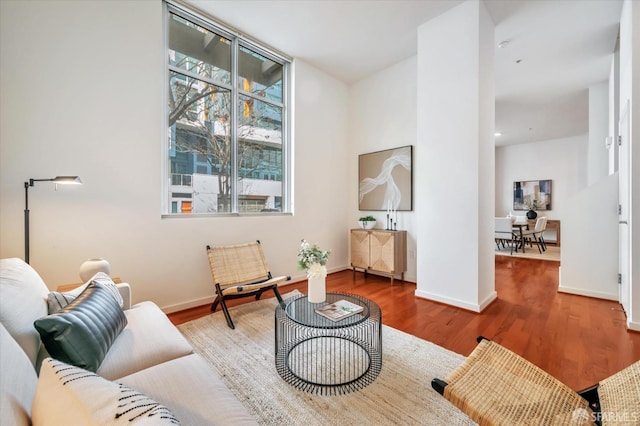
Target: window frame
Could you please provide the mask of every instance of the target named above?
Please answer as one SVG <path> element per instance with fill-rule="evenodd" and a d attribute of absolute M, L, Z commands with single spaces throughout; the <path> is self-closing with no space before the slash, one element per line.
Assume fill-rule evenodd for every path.
<path fill-rule="evenodd" d="M 193 10 L 170 0 L 164 0 L 163 5 L 163 34 L 164 40 L 163 55 L 163 93 L 162 160 L 161 166 L 162 182 L 161 218 L 188 217 L 216 217 L 270 215 L 293 215 L 293 181 L 292 154 L 293 150 L 292 131 L 292 58 L 266 45 L 243 34 L 213 17 L 199 11 Z M 171 72 L 176 72 L 219 87 L 229 90 L 231 99 L 230 111 L 231 135 L 230 179 L 232 183 L 231 188 L 231 211 L 218 213 L 172 213 L 173 201 L 171 195 L 172 178 L 171 173 L 171 159 L 169 155 L 171 147 L 171 135 L 167 120 L 169 116 L 169 91 L 167 87 Z M 281 167 L 281 195 L 274 197 L 279 201 L 280 211 L 256 212 L 239 212 L 240 201 L 250 194 L 240 194 L 238 154 L 239 150 L 239 108 L 242 97 L 247 97 L 258 102 L 264 102 L 282 108 L 281 151 L 282 162 Z M 231 62 L 230 71 L 231 83 L 227 84 L 195 74 L 189 71 L 172 66 L 169 60 L 169 20 L 172 13 L 194 23 L 231 41 Z M 238 58 L 241 48 L 246 48 L 270 60 L 282 65 L 282 102 L 245 91 L 239 84 Z"/>

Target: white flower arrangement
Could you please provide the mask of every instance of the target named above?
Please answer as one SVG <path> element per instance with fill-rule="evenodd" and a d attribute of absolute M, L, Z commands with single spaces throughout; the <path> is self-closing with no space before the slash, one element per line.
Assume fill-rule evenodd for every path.
<path fill-rule="evenodd" d="M 539 206 L 539 204 L 541 204 L 543 203 L 538 200 L 533 200 L 525 204 L 525 206 L 529 209 L 527 210 L 531 210 L 535 211 L 538 210 Z"/>
<path fill-rule="evenodd" d="M 310 279 L 314 279 L 323 278 L 327 276 L 327 269 L 325 265 L 321 265 L 317 263 L 312 263 L 307 270 L 307 278 Z"/>
<path fill-rule="evenodd" d="M 303 239 L 298 253 L 298 270 L 307 270 L 307 279 L 314 279 L 326 277 L 327 273 L 326 264 L 331 253 L 331 250 L 322 250 L 315 244 L 311 245 L 307 241 Z"/>

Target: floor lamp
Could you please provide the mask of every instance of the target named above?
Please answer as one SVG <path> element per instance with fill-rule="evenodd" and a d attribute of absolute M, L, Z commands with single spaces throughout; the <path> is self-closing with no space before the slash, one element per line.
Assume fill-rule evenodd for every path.
<path fill-rule="evenodd" d="M 77 176 L 58 176 L 54 178 L 44 179 L 34 179 L 30 178 L 28 182 L 24 182 L 25 194 L 25 208 L 24 212 L 25 234 L 25 262 L 28 264 L 30 260 L 29 255 L 29 218 L 28 197 L 28 193 L 29 187 L 33 187 L 36 182 L 51 182 L 55 184 L 82 184 L 81 179 Z"/>

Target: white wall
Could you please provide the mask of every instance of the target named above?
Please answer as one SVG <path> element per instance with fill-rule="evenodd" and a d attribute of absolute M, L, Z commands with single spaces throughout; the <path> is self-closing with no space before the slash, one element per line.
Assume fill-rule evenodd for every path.
<path fill-rule="evenodd" d="M 609 132 L 609 81 L 593 85 L 589 89 L 589 130 L 587 148 L 587 183 L 585 187 L 563 199 L 563 208 L 565 220 L 561 221 L 562 246 L 561 255 L 561 266 L 559 270 L 559 291 L 593 297 L 618 300 L 617 274 L 618 270 L 618 220 L 617 216 L 618 190 L 618 174 L 609 175 L 609 152 L 606 148 L 605 139 Z"/>
<path fill-rule="evenodd" d="M 589 86 L 589 122 L 588 145 L 588 185 L 594 184 L 605 178 L 609 173 L 609 152 L 606 148 L 605 140 L 609 133 L 609 83 L 607 81 Z"/>
<path fill-rule="evenodd" d="M 495 273 L 493 253 L 494 151 L 494 128 L 493 25 L 483 2 L 466 2 L 418 27 L 417 142 L 415 168 L 416 213 L 418 250 L 417 257 L 417 273 L 418 279 L 416 295 L 479 312 L 497 296 L 494 290 Z"/>
<path fill-rule="evenodd" d="M 574 212 L 567 210 L 567 199 L 587 186 L 587 158 L 588 138 L 586 134 L 572 137 L 531 143 L 497 147 L 495 151 L 496 181 L 495 216 L 506 216 L 513 208 L 513 181 L 552 179 L 552 210 L 542 212 L 548 219 L 561 220 L 561 228 L 563 218 L 569 218 Z M 514 211 L 515 214 L 524 215 L 524 211 Z"/>
<path fill-rule="evenodd" d="M 618 202 L 618 174 L 607 176 L 567 199 L 567 204 L 574 213 L 566 215 L 567 219 L 562 222 L 561 262 L 558 291 L 618 301 L 618 285 L 617 281 L 618 265 L 618 220 L 616 207 Z"/>
<path fill-rule="evenodd" d="M 161 219 L 161 164 L 165 155 L 162 148 L 164 76 L 162 10 L 161 1 L 58 1 L 0 2 L 0 166 L 0 257 L 23 257 L 24 181 L 30 178 L 47 178 L 59 175 L 81 175 L 85 185 L 54 190 L 46 181 L 30 189 L 31 227 L 31 262 L 50 288 L 78 280 L 79 265 L 89 257 L 106 257 L 112 264 L 112 274 L 132 283 L 134 301 L 149 299 L 170 311 L 209 302 L 213 292 L 204 246 L 261 239 L 273 273 L 304 277 L 296 268 L 296 255 L 301 237 L 333 251 L 328 266 L 331 271 L 348 266 L 348 229 L 353 219 L 344 213 L 349 199 L 348 171 L 353 160 L 347 148 L 347 86 L 299 60 L 295 64 L 295 214 L 291 216 L 221 218 L 214 217 Z"/>
<path fill-rule="evenodd" d="M 376 228 L 386 228 L 386 212 L 358 211 L 358 155 L 402 146 L 413 145 L 415 159 L 416 131 L 416 84 L 417 60 L 414 56 L 354 84 L 349 89 L 349 179 L 349 200 L 348 209 L 350 226 L 357 227 L 357 219 L 361 216 L 372 214 L 378 220 Z M 416 282 L 416 259 L 415 198 L 418 194 L 414 191 L 414 210 L 410 212 L 398 212 L 398 229 L 407 230 L 408 238 L 407 244 L 408 262 L 405 280 Z"/>
<path fill-rule="evenodd" d="M 564 216 L 568 219 L 563 221 L 562 234 L 561 266 L 559 270 L 559 291 L 587 296 L 618 300 L 618 219 L 617 215 L 618 193 L 618 174 L 609 175 L 609 152 L 606 148 L 605 139 L 609 133 L 609 81 L 593 85 L 589 89 L 589 129 L 587 153 L 587 186 L 582 190 L 567 198 L 565 211 L 575 212 Z M 611 110 L 611 115 L 615 114 L 615 110 Z M 615 87 L 615 81 L 610 82 Z"/>

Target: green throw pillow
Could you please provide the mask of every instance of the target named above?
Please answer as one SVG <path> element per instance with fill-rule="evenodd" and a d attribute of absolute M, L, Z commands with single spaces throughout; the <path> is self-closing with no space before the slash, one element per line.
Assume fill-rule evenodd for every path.
<path fill-rule="evenodd" d="M 57 313 L 39 319 L 34 322 L 34 326 L 39 333 L 47 351 L 52 357 L 69 364 L 95 372 L 100 366 L 112 344 L 127 324 L 127 320 L 121 308 L 108 289 L 98 282 L 93 281 L 87 287 L 75 300 Z"/>
<path fill-rule="evenodd" d="M 86 283 L 72 290 L 65 292 L 61 292 L 53 291 L 48 294 L 47 302 L 48 304 L 48 313 L 52 314 L 56 313 L 65 307 L 80 295 L 92 281 L 98 282 L 110 290 L 113 296 L 121 308 L 125 305 L 117 286 L 109 276 L 103 272 L 98 272 Z"/>

